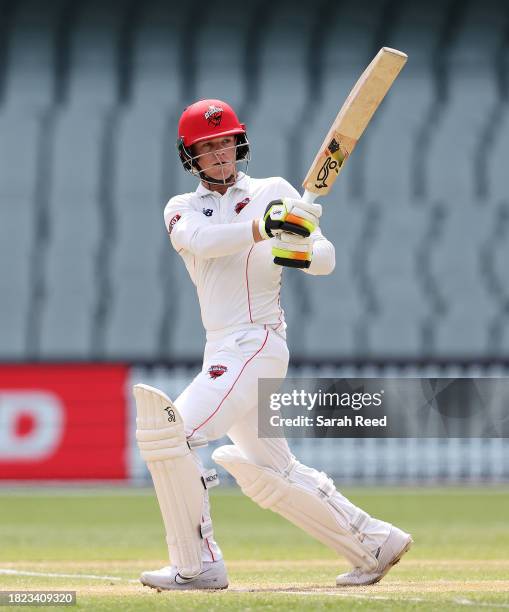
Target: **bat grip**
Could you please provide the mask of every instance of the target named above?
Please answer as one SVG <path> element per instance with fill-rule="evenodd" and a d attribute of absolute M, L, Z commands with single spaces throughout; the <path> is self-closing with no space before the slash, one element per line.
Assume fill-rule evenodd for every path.
<path fill-rule="evenodd" d="M 318 196 L 318 194 L 316 194 L 310 191 L 306 190 L 305 190 L 302 197 L 302 200 L 308 203 L 313 203 Z"/>

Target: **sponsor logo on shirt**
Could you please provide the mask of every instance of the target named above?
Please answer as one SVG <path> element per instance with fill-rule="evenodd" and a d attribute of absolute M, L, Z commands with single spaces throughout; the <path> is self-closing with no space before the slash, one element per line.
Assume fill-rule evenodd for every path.
<path fill-rule="evenodd" d="M 181 217 L 181 215 L 179 214 L 175 214 L 171 219 L 168 225 L 168 234 L 171 234 L 174 226 L 178 221 Z"/>
<path fill-rule="evenodd" d="M 238 214 L 239 214 L 250 201 L 250 199 L 251 198 L 247 197 L 246 198 L 236 204 L 234 209 L 237 215 Z"/>
<path fill-rule="evenodd" d="M 207 121 L 208 125 L 214 127 L 218 127 L 222 121 L 223 108 L 213 105 L 209 105 L 208 110 L 204 114 L 204 116 Z"/>
<path fill-rule="evenodd" d="M 216 379 L 224 374 L 228 369 L 226 366 L 222 365 L 213 365 L 208 369 L 208 373 L 211 379 Z"/>
<path fill-rule="evenodd" d="M 213 209 L 206 209 L 204 207 L 202 211 L 204 215 L 208 217 L 212 216 L 213 212 Z"/>

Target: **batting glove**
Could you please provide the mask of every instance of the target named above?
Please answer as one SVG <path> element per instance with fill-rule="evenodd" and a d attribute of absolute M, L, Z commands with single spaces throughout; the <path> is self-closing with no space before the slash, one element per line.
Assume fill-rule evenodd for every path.
<path fill-rule="evenodd" d="M 287 232 L 283 232 L 273 241 L 272 254 L 274 257 L 274 263 L 283 266 L 297 268 L 309 268 L 312 260 L 312 250 L 313 240 L 310 236 L 304 237 L 295 235 Z"/>
<path fill-rule="evenodd" d="M 261 236 L 265 239 L 272 238 L 279 235 L 284 231 L 300 236 L 307 237 L 319 226 L 319 219 L 322 213 L 322 209 L 321 205 L 308 203 L 301 200 L 290 198 L 284 198 L 276 200 L 270 202 L 265 211 L 264 217 L 259 221 L 259 229 Z"/>

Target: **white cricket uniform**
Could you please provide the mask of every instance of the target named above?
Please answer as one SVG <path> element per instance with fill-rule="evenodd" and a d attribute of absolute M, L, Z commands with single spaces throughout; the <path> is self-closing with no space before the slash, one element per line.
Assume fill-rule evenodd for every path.
<path fill-rule="evenodd" d="M 174 402 L 184 420 L 188 439 L 206 438 L 213 441 L 227 434 L 247 458 L 258 464 L 282 472 L 295 460 L 285 439 L 258 439 L 257 390 L 259 378 L 286 377 L 289 355 L 286 343 L 286 325 L 279 297 L 280 293 L 282 267 L 273 263 L 271 239 L 255 243 L 252 232 L 252 220 L 262 218 L 269 202 L 282 197 L 300 198 L 298 192 L 286 181 L 279 177 L 255 179 L 241 173 L 237 181 L 223 196 L 200 185 L 195 192 L 178 195 L 169 201 L 164 212 L 165 223 L 172 245 L 182 258 L 197 290 L 203 323 L 207 334 L 202 370 Z M 335 267 L 334 247 L 317 229 L 313 234 L 313 257 L 310 267 L 302 270 L 309 274 L 329 274 Z M 204 540 L 203 559 L 207 561 L 221 557 L 221 551 L 212 537 Z M 302 465 L 302 486 L 311 486 L 318 477 L 317 471 Z M 387 536 L 386 523 L 374 520 L 373 533 L 374 542 Z M 350 504 L 338 491 L 342 503 Z"/>

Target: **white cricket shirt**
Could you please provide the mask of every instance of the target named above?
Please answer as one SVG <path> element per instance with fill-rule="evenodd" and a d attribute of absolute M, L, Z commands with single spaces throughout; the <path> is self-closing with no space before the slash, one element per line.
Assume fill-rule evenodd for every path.
<path fill-rule="evenodd" d="M 215 332 L 239 329 L 255 324 L 269 326 L 283 334 L 286 328 L 284 312 L 280 304 L 280 294 L 282 267 L 273 263 L 272 240 L 265 240 L 255 244 L 252 232 L 252 220 L 262 218 L 269 202 L 284 197 L 300 198 L 299 193 L 282 177 L 255 179 L 240 173 L 237 182 L 227 190 L 224 195 L 209 190 L 200 184 L 195 192 L 183 194 L 171 198 L 164 210 L 165 223 L 172 245 L 184 261 L 191 278 L 197 289 L 203 324 L 209 337 Z M 333 270 L 335 263 L 334 247 L 317 229 L 313 234 L 313 258 L 310 268 L 304 271 L 311 274 L 328 274 Z"/>

